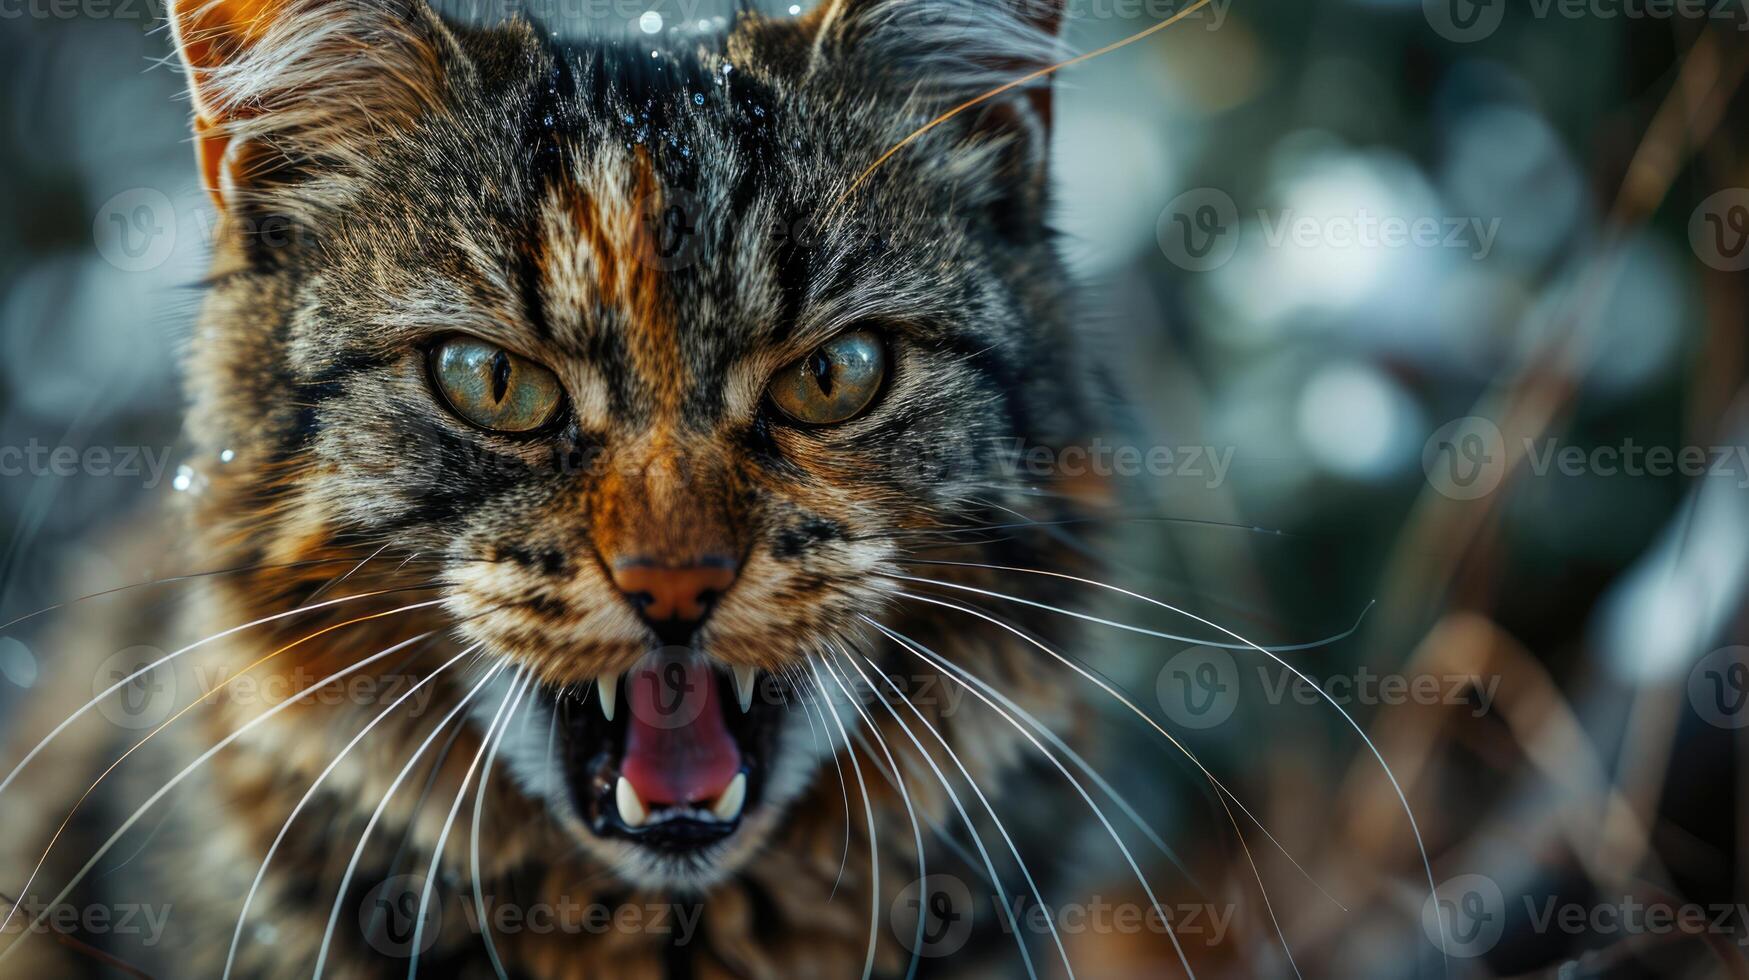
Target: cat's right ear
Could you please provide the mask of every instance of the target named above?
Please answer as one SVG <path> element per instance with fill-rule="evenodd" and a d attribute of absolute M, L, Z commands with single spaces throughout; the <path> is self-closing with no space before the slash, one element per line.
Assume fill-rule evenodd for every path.
<path fill-rule="evenodd" d="M 387 126 L 404 125 L 437 104 L 442 79 L 441 56 L 448 46 L 447 31 L 421 0 L 170 0 L 169 17 L 176 45 L 186 68 L 195 111 L 194 134 L 202 180 L 221 210 L 234 210 L 251 195 L 290 185 L 303 169 L 320 165 L 337 171 L 369 160 L 369 143 Z"/>

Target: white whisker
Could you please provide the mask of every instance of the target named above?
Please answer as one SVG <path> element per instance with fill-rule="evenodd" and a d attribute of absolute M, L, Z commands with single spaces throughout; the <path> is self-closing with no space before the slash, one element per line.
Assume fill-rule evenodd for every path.
<path fill-rule="evenodd" d="M 371 833 L 394 794 L 419 760 L 441 732 L 465 709 L 468 704 L 510 662 L 501 660 L 486 671 L 479 682 L 433 727 L 391 783 L 368 820 L 355 849 L 343 874 L 324 932 L 312 977 L 319 978 L 326 961 L 341 907 L 352 878 L 356 871 Z"/>
<path fill-rule="evenodd" d="M 1257 650 L 1267 653 L 1294 652 L 1324 647 L 1342 641 L 1357 632 L 1371 604 L 1367 606 L 1348 629 L 1328 637 L 1304 643 L 1261 647 L 1239 636 L 1238 643 L 1191 637 L 1153 630 L 970 585 L 895 573 L 892 578 L 988 596 L 1098 624 L 1163 639 L 1173 640 L 1199 646 L 1231 650 Z M 1175 607 L 1156 602 L 1159 606 L 1196 620 L 1231 636 L 1238 636 L 1217 624 Z M 980 566 L 973 563 L 951 563 L 998 569 L 1002 566 Z M 1102 583 L 1081 580 L 1097 586 Z M 1135 596 L 1146 601 L 1146 597 Z M 1024 569 L 1003 569 L 1020 571 Z"/>
<path fill-rule="evenodd" d="M 1047 908 L 1020 852 L 1010 837 L 996 812 L 949 744 L 893 682 L 881 672 L 872 660 L 868 660 L 870 667 L 885 680 L 901 703 L 905 704 L 923 727 L 934 735 L 987 812 L 1020 869 L 1039 908 Z M 965 825 L 997 891 L 1007 894 L 979 832 L 949 781 L 915 735 L 902 721 L 886 699 L 880 701 L 936 776 Z M 1036 980 L 1037 974 L 1012 909 L 1004 901 L 1000 903 L 1028 975 Z M 1052 917 L 1046 916 L 1046 925 L 1062 959 L 1069 980 L 1073 980 L 1074 972 Z M 872 682 L 855 661 L 850 659 L 849 664 L 872 690 Z"/>
<path fill-rule="evenodd" d="M 855 697 L 832 665 L 831 658 L 822 658 L 820 662 L 856 712 L 863 719 L 867 731 L 873 739 L 893 772 L 895 784 L 899 790 L 912 827 L 917 854 L 918 878 L 921 888 L 927 877 L 925 849 L 917 816 L 902 772 L 872 718 L 864 711 L 859 698 Z M 921 959 L 922 941 L 928 918 L 920 907 L 914 941 L 912 947 L 912 957 L 906 972 L 906 980 L 912 980 Z M 833 647 L 842 657 L 849 655 Z"/>
<path fill-rule="evenodd" d="M 1303 877 L 1343 911 L 1348 910 L 1317 882 L 1269 830 L 1222 781 L 1211 772 L 1189 748 L 1145 713 L 1128 698 L 1095 674 L 1011 625 L 978 609 L 911 593 L 895 593 L 901 596 L 953 609 L 993 623 L 1046 653 L 1099 687 L 1142 720 L 1163 737 L 1199 771 L 1220 793 L 1226 796 L 1299 872 Z"/>
<path fill-rule="evenodd" d="M 251 730 L 294 705 L 327 684 L 345 677 L 412 644 L 436 634 L 432 631 L 401 642 L 336 672 L 317 682 L 299 695 L 280 702 L 249 721 L 204 752 L 151 795 L 95 852 L 54 899 L 47 904 L 30 927 L 21 932 L 20 937 L 0 952 L 0 962 L 12 954 L 21 942 L 39 927 L 47 916 L 64 901 L 91 870 L 138 821 L 152 807 L 198 768 Z"/>
<path fill-rule="evenodd" d="M 363 739 L 402 704 L 446 670 L 465 657 L 478 650 L 480 646 L 476 645 L 464 650 L 435 669 L 394 700 L 391 704 L 373 718 L 349 741 L 317 776 L 309 788 L 295 805 L 267 850 L 243 902 L 222 973 L 222 978 L 228 978 L 233 968 L 243 930 L 253 899 L 264 879 L 270 863 L 294 822 L 318 791 L 324 782 Z"/>
<path fill-rule="evenodd" d="M 810 662 L 816 688 L 840 733 L 863 799 L 870 844 L 871 894 L 871 911 L 868 942 L 862 979 L 867 980 L 873 974 L 880 910 L 880 865 L 875 820 L 868 788 L 847 731 L 835 707 L 831 704 L 816 667 Z"/>
<path fill-rule="evenodd" d="M 1436 893 L 1436 886 L 1425 844 L 1417 821 L 1404 791 L 1378 747 L 1348 711 L 1320 685 L 1271 649 L 1254 643 L 1221 625 L 1142 594 L 1093 580 L 1058 572 L 991 565 L 989 569 L 1040 575 L 1074 581 L 1120 593 L 1187 617 L 1228 635 L 1248 648 L 1263 654 L 1293 674 L 1302 682 L 1312 687 L 1353 729 L 1373 756 L 1393 788 L 1413 835 L 1423 867 L 1430 897 Z M 1449 961 L 1445 959 L 1447 939 L 1444 918 L 1439 919 L 1442 960 L 1449 970 Z M 1353 633 L 1360 625 L 1358 620 L 1348 632 Z M 1141 714 L 1132 704 L 1131 709 Z"/>
<path fill-rule="evenodd" d="M 183 707 L 128 748 L 116 759 L 85 789 L 51 837 L 19 893 L 26 894 L 45 865 L 53 849 L 82 805 L 110 774 L 137 750 L 191 710 L 212 696 L 216 691 L 206 694 Z M 378 619 L 436 604 L 442 600 L 435 600 L 425 603 L 418 603 L 340 623 L 307 635 L 291 644 L 281 647 L 227 679 L 221 687 L 231 683 L 244 673 L 299 644 L 329 632 L 367 620 Z M 17 910 L 18 905 L 13 905 L 0 923 L 0 932 L 4 932 Z M 80 714 L 94 703 L 95 699 L 80 710 Z M 28 756 L 19 768 L 29 761 Z"/>
<path fill-rule="evenodd" d="M 845 835 L 841 855 L 840 865 L 828 901 L 833 900 L 841 883 L 847 864 L 850 841 L 850 824 L 851 818 L 847 784 L 837 750 L 832 747 L 830 732 L 826 727 L 825 713 L 820 708 L 815 698 L 803 696 L 802 700 L 805 716 L 810 708 L 819 716 L 821 729 L 826 731 L 827 739 L 827 747 L 836 772 L 843 799 L 845 822 Z M 800 678 L 799 667 L 795 672 Z M 808 716 L 812 727 L 812 716 Z M 797 685 L 798 693 L 802 686 Z"/>
<path fill-rule="evenodd" d="M 519 667 L 505 695 L 482 737 L 481 744 L 465 773 L 452 805 L 447 814 L 432 852 L 432 856 L 425 876 L 414 927 L 408 973 L 409 980 L 416 978 L 424 927 L 424 918 L 427 911 L 446 842 L 474 776 L 487 752 L 496 745 L 496 741 L 501 734 L 500 722 L 507 726 L 527 689 L 524 682 L 528 676 L 525 669 Z M 481 923 L 485 921 L 482 902 Z"/>
<path fill-rule="evenodd" d="M 247 629 L 301 613 L 342 603 L 380 596 L 393 591 L 409 591 L 404 589 L 381 590 L 342 597 L 307 606 L 300 607 L 261 618 L 201 639 L 144 666 L 113 684 L 95 696 L 58 725 L 31 749 L 0 782 L 1 795 L 17 776 L 44 748 L 88 711 L 127 685 L 165 664 L 197 648 Z M 436 601 L 408 607 L 413 609 L 423 605 L 435 605 Z"/>
<path fill-rule="evenodd" d="M 480 838 L 483 808 L 494 763 L 508 729 L 508 721 L 498 739 L 493 744 L 487 756 L 479 787 L 476 792 L 471 824 L 469 847 L 470 875 L 477 916 L 480 923 L 483 943 L 495 973 L 500 980 L 507 980 L 507 974 L 496 948 L 485 908 L 479 866 Z M 530 676 L 524 695 L 533 690 L 534 680 Z M 526 733 L 529 714 L 525 714 L 522 731 Z"/>
<path fill-rule="evenodd" d="M 1147 895 L 1151 905 L 1161 917 L 1170 940 L 1187 975 L 1194 980 L 1194 973 L 1170 923 L 1170 917 L 1166 915 L 1145 875 L 1099 806 L 1066 768 L 1029 732 L 995 702 L 970 685 L 965 688 L 1003 718 L 1034 746 L 1039 753 L 1052 763 L 1083 799 L 1102 824 Z M 916 641 L 864 617 L 869 622 L 914 655 L 937 667 L 945 667 L 960 676 L 970 676 L 968 672 Z"/>

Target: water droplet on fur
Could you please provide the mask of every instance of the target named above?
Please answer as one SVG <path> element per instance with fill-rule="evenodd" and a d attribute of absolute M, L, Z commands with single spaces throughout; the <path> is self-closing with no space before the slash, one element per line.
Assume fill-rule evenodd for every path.
<path fill-rule="evenodd" d="M 765 110 L 759 106 L 753 106 L 753 114 L 757 117 L 763 118 L 765 114 Z"/>
<path fill-rule="evenodd" d="M 194 485 L 196 477 L 195 471 L 186 464 L 178 465 L 177 471 L 172 482 L 172 486 L 175 491 L 182 492 L 189 491 Z"/>
<path fill-rule="evenodd" d="M 234 450 L 228 448 L 221 451 L 218 458 L 221 463 L 228 463 L 233 461 L 236 455 Z"/>
<path fill-rule="evenodd" d="M 543 126 L 552 127 L 555 121 L 553 115 L 549 114 L 543 117 Z"/>
<path fill-rule="evenodd" d="M 630 113 L 628 113 L 623 116 L 623 120 L 625 124 L 630 125 L 635 122 L 635 117 Z"/>
<path fill-rule="evenodd" d="M 693 101 L 695 105 L 703 106 L 705 102 L 705 98 L 702 93 L 695 93 L 693 96 Z"/>

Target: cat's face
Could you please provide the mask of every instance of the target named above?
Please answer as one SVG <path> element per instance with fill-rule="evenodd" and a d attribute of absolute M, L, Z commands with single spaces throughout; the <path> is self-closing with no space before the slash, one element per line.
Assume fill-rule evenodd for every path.
<path fill-rule="evenodd" d="M 269 3 L 271 26 L 202 56 L 186 18 L 181 28 L 205 114 L 221 120 L 247 103 L 221 87 L 251 85 L 292 122 L 239 114 L 207 152 L 237 228 L 198 351 L 197 420 L 208 441 L 262 460 L 258 492 L 280 494 L 279 533 L 384 544 L 443 559 L 444 607 L 460 639 L 524 672 L 501 674 L 499 690 L 527 683 L 525 718 L 506 732 L 500 758 L 584 847 L 632 881 L 703 886 L 748 859 L 856 723 L 854 711 L 812 714 L 798 705 L 819 686 L 841 699 L 818 657 L 878 646 L 867 621 L 891 607 L 905 556 L 985 514 L 1017 481 L 1000 466 L 1011 440 L 1046 442 L 1069 409 L 1040 355 L 1055 327 L 1058 273 L 1038 221 L 1038 124 L 1018 102 L 993 123 L 941 128 L 847 195 L 856 174 L 927 115 L 870 87 L 880 31 L 893 31 L 888 4 L 847 2 L 803 23 L 743 23 L 731 37 L 640 47 L 553 44 L 521 26 L 476 33 L 443 26 L 421 8 L 367 12 L 346 4 Z M 364 117 L 316 120 L 272 79 L 300 77 L 364 100 Z M 325 45 L 357 31 L 373 38 L 373 55 Z"/>

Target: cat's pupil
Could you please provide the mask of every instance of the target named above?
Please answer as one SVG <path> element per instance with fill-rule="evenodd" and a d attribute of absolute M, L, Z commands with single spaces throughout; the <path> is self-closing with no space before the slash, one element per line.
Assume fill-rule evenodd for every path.
<path fill-rule="evenodd" d="M 500 349 L 494 356 L 491 364 L 493 401 L 502 402 L 507 392 L 511 371 L 511 365 L 508 355 Z"/>
<path fill-rule="evenodd" d="M 821 350 L 816 350 L 809 356 L 808 365 L 816 383 L 823 395 L 831 397 L 833 385 L 830 359 Z"/>

